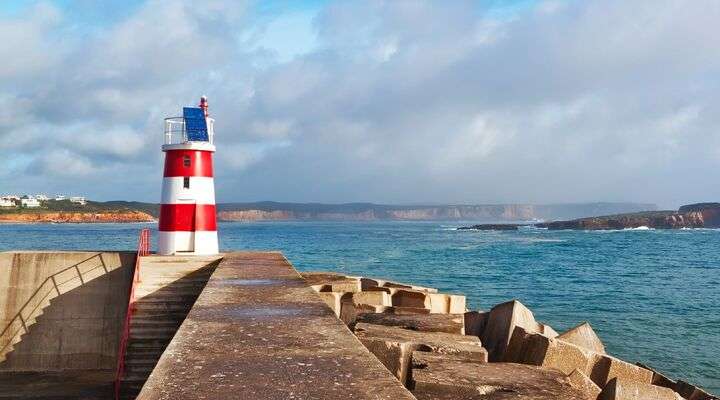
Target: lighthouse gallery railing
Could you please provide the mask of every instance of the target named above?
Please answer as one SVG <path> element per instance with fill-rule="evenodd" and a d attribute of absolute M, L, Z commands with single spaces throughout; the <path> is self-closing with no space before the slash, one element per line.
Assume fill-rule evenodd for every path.
<path fill-rule="evenodd" d="M 187 143 L 189 141 L 188 138 L 185 120 L 183 117 L 172 117 L 165 119 L 164 140 L 164 144 L 167 145 Z M 214 118 L 206 118 L 209 143 L 214 144 Z"/>

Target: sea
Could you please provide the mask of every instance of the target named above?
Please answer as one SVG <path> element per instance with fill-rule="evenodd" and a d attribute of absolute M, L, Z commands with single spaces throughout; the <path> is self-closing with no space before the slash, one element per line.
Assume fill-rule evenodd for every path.
<path fill-rule="evenodd" d="M 469 231 L 456 229 L 468 222 L 224 222 L 219 224 L 220 245 L 222 250 L 280 250 L 301 271 L 328 271 L 388 279 L 437 288 L 444 292 L 466 294 L 469 309 L 489 310 L 493 305 L 516 298 L 533 311 L 537 320 L 549 324 L 560 332 L 588 320 L 604 343 L 609 353 L 630 362 L 641 361 L 669 375 L 704 387 L 714 393 L 720 393 L 720 230 L 708 229 L 677 230 L 555 231 L 524 227 L 517 231 Z M 135 249 L 139 230 L 145 227 L 156 228 L 153 224 L 0 224 L 0 250 L 79 250 L 130 250 Z"/>

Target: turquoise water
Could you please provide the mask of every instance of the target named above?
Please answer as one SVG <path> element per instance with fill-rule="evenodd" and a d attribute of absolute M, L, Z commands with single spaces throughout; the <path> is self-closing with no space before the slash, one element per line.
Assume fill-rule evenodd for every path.
<path fill-rule="evenodd" d="M 561 331 L 586 320 L 591 322 L 611 354 L 629 361 L 643 361 L 671 375 L 704 386 L 717 394 L 720 390 L 720 230 L 687 230 L 673 231 L 639 230 L 596 232 L 525 229 L 515 232 L 456 231 L 457 223 L 415 222 L 265 222 L 261 223 L 221 223 L 219 228 L 222 249 L 281 249 L 299 270 L 330 270 L 344 273 L 388 278 L 465 294 L 472 309 L 484 309 L 516 297 L 533 310 L 537 318 Z M 135 247 L 137 233 L 143 224 L 0 225 L 0 250 L 23 249 L 88 249 L 127 250 Z"/>

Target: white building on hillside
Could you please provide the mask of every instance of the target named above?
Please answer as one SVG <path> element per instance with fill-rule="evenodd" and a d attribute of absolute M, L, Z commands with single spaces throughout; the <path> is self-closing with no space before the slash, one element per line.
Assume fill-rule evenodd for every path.
<path fill-rule="evenodd" d="M 48 201 L 49 199 L 49 197 L 43 194 L 38 194 L 34 197 L 39 201 Z"/>
<path fill-rule="evenodd" d="M 66 200 L 66 196 L 58 194 L 59 195 L 56 195 L 54 200 L 57 201 L 61 201 Z"/>
<path fill-rule="evenodd" d="M 70 197 L 70 201 L 73 203 L 75 203 L 81 205 L 86 205 L 87 203 L 85 197 L 80 196 L 76 196 L 74 197 Z"/>
<path fill-rule="evenodd" d="M 27 197 L 20 200 L 21 201 L 21 205 L 22 207 L 31 208 L 37 208 L 41 206 L 40 202 L 35 198 L 30 196 Z"/>
<path fill-rule="evenodd" d="M 2 197 L 1 199 L 0 197 L 0 207 L 15 207 L 15 202 L 11 199 L 6 197 Z"/>

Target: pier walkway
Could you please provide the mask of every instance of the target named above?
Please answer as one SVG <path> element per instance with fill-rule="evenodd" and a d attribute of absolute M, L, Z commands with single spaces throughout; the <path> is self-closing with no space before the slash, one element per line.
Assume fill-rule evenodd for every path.
<path fill-rule="evenodd" d="M 225 255 L 144 385 L 138 399 L 280 399 L 415 399 L 391 374 L 355 337 L 305 282 L 280 252 L 238 252 Z"/>

